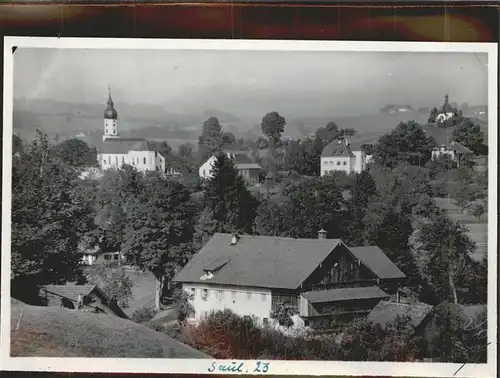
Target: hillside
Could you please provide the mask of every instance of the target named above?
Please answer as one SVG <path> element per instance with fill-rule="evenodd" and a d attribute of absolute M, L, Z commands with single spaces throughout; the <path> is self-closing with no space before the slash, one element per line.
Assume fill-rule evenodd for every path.
<path fill-rule="evenodd" d="M 205 354 L 179 342 L 165 335 L 130 321 L 107 315 L 79 312 L 62 308 L 39 307 L 13 302 L 11 309 L 11 356 L 16 357 L 97 357 L 120 358 L 211 358 Z M 15 330 L 22 311 L 19 330 Z"/>

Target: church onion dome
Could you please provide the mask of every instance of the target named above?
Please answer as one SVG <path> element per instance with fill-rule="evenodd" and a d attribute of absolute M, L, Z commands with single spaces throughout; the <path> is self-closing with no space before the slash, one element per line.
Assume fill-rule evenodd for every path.
<path fill-rule="evenodd" d="M 118 116 L 117 112 L 114 107 L 114 104 L 111 97 L 111 93 L 109 89 L 109 96 L 107 102 L 107 107 L 104 112 L 104 118 L 107 119 L 112 119 L 116 120 Z"/>

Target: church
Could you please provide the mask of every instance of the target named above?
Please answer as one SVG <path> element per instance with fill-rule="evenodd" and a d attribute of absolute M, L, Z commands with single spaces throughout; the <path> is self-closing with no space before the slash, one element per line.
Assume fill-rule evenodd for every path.
<path fill-rule="evenodd" d="M 99 149 L 98 157 L 98 161 L 102 169 L 119 169 L 125 164 L 131 165 L 139 171 L 157 171 L 163 173 L 165 172 L 165 159 L 145 138 L 120 138 L 118 128 L 118 114 L 115 108 L 111 95 L 111 91 L 109 88 L 109 96 L 107 102 L 107 106 L 104 112 L 104 133 L 102 137 L 102 143 Z"/>

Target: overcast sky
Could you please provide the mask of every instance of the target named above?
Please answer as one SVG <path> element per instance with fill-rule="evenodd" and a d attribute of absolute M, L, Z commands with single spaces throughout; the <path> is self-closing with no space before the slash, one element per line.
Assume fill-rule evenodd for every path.
<path fill-rule="evenodd" d="M 20 48 L 15 52 L 14 98 L 38 98 L 62 101 L 104 104 L 107 98 L 107 88 L 111 85 L 113 98 L 118 109 L 120 103 L 138 103 L 161 104 L 173 112 L 183 112 L 216 109 L 237 115 L 261 114 L 275 110 L 288 116 L 336 114 L 340 115 L 373 113 L 386 104 L 441 105 L 446 91 L 450 96 L 450 100 L 458 103 L 487 104 L 487 55 L 468 53 L 426 53 L 322 52 L 207 51 L 151 50 L 119 50 L 25 49 Z"/>

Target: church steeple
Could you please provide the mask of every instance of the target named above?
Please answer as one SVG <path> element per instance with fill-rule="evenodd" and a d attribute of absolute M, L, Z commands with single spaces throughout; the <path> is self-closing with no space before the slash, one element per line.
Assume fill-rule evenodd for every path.
<path fill-rule="evenodd" d="M 117 112 L 114 107 L 114 103 L 111 96 L 111 90 L 109 85 L 108 87 L 108 95 L 107 106 L 104 112 L 104 130 L 103 141 L 109 138 L 118 138 L 117 120 L 118 116 Z"/>
<path fill-rule="evenodd" d="M 447 93 L 445 95 L 445 104 L 447 104 L 449 100 L 449 97 Z"/>

